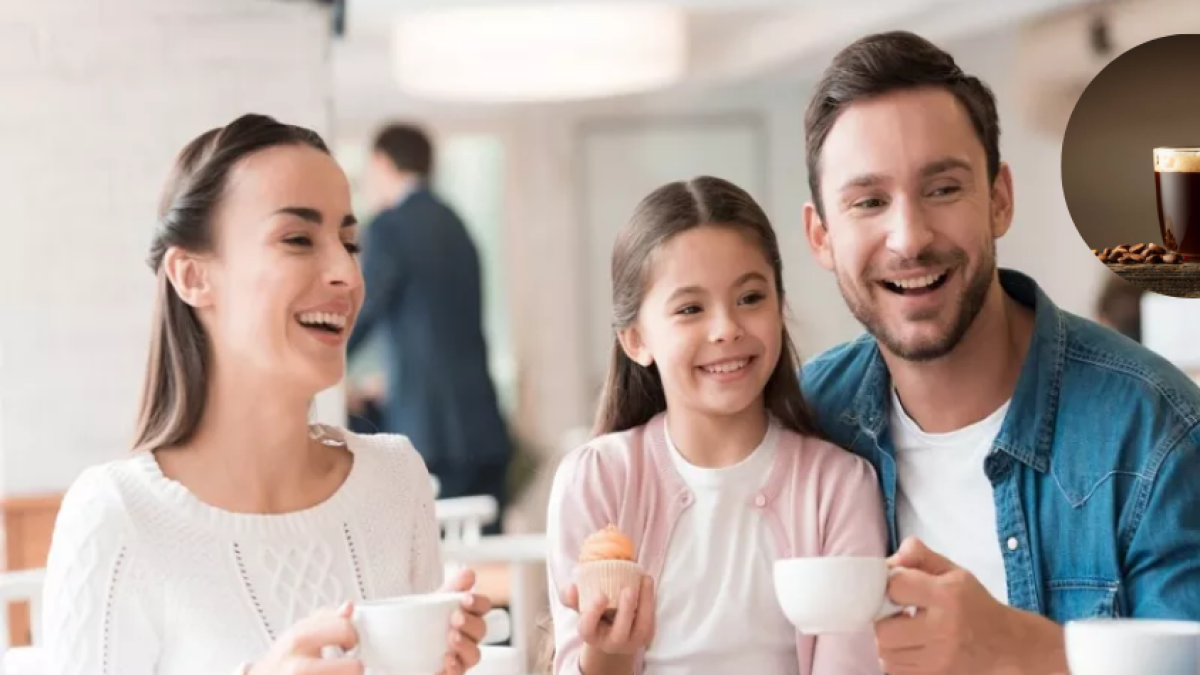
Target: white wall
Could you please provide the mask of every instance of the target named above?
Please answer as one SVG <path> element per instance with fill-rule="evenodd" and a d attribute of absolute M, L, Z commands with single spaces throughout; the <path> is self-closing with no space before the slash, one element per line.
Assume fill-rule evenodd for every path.
<path fill-rule="evenodd" d="M 155 218 L 157 193 L 176 152 L 191 138 L 248 110 L 262 112 L 325 132 L 329 126 L 328 17 L 315 3 L 260 0 L 16 0 L 0 2 L 0 149 L 0 327 L 0 488 L 6 495 L 62 491 L 84 467 L 127 453 L 143 369 L 151 306 L 152 276 L 144 263 Z M 323 417 L 337 419 L 337 400 L 326 397 L 319 406 Z"/>
<path fill-rule="evenodd" d="M 1061 156 L 1062 139 L 1034 130 L 1033 121 L 1022 116 L 1029 111 L 1018 103 L 1024 93 L 1017 89 L 1016 61 L 1018 37 L 1015 28 L 981 36 L 966 43 L 945 45 L 965 71 L 978 75 L 992 87 L 997 98 L 1001 125 L 1001 156 L 1013 169 L 1015 195 L 1015 217 L 1012 229 L 998 244 L 998 264 L 1026 272 L 1039 282 L 1056 304 L 1068 311 L 1090 317 L 1094 300 L 1109 272 L 1094 257 L 1076 229 L 1068 211 L 1062 189 Z"/>

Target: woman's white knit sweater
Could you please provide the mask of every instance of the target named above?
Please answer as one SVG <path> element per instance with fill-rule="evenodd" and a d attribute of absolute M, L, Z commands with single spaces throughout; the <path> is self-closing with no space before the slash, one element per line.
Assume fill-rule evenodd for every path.
<path fill-rule="evenodd" d="M 164 476 L 150 452 L 86 470 L 65 495 L 53 536 L 44 591 L 44 634 L 51 665 L 49 675 L 208 675 L 232 673 L 263 655 L 277 636 L 316 610 L 342 602 L 437 590 L 443 577 L 431 482 L 425 464 L 405 437 L 389 435 L 359 436 L 341 430 L 331 431 L 344 439 L 355 460 L 347 478 L 335 494 L 312 509 L 277 515 L 237 514 L 204 504 L 180 484 Z"/>

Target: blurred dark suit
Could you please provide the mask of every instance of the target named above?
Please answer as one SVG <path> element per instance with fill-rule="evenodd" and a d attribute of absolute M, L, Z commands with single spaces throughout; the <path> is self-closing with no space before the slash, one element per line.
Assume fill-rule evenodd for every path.
<path fill-rule="evenodd" d="M 347 348 L 352 355 L 373 330 L 383 331 L 388 393 L 381 409 L 382 431 L 407 435 L 442 485 L 440 497 L 489 494 L 505 507 L 505 478 L 513 447 L 489 373 L 486 341 L 483 332 L 483 294 L 479 256 L 467 230 L 457 214 L 425 187 L 418 188 L 391 208 L 380 213 L 365 231 L 362 259 L 366 288 L 364 303 Z"/>

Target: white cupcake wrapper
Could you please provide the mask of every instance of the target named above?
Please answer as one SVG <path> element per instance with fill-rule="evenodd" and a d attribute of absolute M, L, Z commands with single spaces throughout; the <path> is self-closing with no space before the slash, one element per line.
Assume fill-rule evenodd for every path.
<path fill-rule="evenodd" d="M 579 591 L 580 608 L 589 606 L 593 598 L 601 593 L 608 599 L 608 609 L 616 609 L 622 591 L 627 588 L 636 592 L 639 587 L 644 573 L 641 567 L 635 562 L 619 560 L 595 561 L 578 565 L 575 570 L 575 581 Z"/>

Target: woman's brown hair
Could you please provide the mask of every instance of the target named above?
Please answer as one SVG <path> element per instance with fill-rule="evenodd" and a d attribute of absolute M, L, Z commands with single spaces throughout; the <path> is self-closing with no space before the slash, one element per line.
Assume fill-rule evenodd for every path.
<path fill-rule="evenodd" d="M 250 114 L 240 117 L 227 125 L 205 132 L 186 145 L 180 153 L 160 199 L 157 227 L 150 248 L 148 264 L 156 276 L 156 294 L 148 362 L 134 438 L 134 450 L 154 450 L 183 443 L 192 437 L 204 413 L 211 356 L 207 336 L 193 308 L 180 299 L 161 265 L 167 251 L 176 247 L 195 253 L 206 253 L 214 249 L 214 214 L 222 200 L 229 174 L 238 163 L 251 154 L 276 146 L 301 145 L 330 153 L 320 135 L 305 128 L 283 124 L 267 116 Z"/>
<path fill-rule="evenodd" d="M 647 288 L 653 255 L 663 244 L 679 234 L 704 225 L 713 225 L 736 228 L 752 236 L 774 271 L 776 292 L 782 309 L 784 302 L 782 264 L 777 238 L 766 214 L 748 193 L 727 180 L 702 175 L 687 182 L 674 182 L 658 188 L 639 203 L 630 219 L 618 233 L 612 255 L 611 270 L 614 335 L 607 378 L 594 428 L 596 435 L 626 430 L 644 424 L 666 408 L 664 389 L 656 366 L 645 367 L 629 359 L 616 335 L 636 321 Z M 799 360 L 785 323 L 782 327 L 782 348 L 779 360 L 765 387 L 764 396 L 767 409 L 784 426 L 803 435 L 818 435 L 813 418 L 802 396 L 797 369 Z"/>

